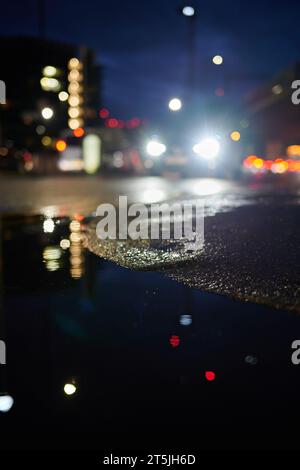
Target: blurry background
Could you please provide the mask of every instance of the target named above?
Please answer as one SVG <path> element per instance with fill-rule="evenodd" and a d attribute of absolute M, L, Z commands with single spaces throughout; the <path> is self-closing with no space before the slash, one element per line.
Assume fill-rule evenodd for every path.
<path fill-rule="evenodd" d="M 108 2 L 59 2 L 55 0 L 8 1 L 1 9 L 2 25 L 0 44 L 0 79 L 6 83 L 6 103 L 0 106 L 0 169 L 29 174 L 68 172 L 114 172 L 120 174 L 238 177 L 242 174 L 265 176 L 270 174 L 297 173 L 300 169 L 300 108 L 291 102 L 291 83 L 299 77 L 299 35 L 295 27 L 295 18 L 300 8 L 296 1 L 289 2 L 289 9 L 284 3 L 254 0 L 246 5 L 231 1 L 181 3 L 176 1 L 126 2 L 115 0 Z"/>

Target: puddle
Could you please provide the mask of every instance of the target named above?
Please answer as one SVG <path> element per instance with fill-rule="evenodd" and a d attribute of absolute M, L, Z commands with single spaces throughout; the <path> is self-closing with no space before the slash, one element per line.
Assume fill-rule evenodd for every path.
<path fill-rule="evenodd" d="M 21 434 L 20 441 L 39 430 L 39 437 L 51 432 L 55 436 L 72 429 L 74 433 L 111 433 L 128 434 L 128 426 L 141 434 L 149 431 L 170 433 L 175 428 L 186 433 L 201 424 L 209 432 L 218 427 L 222 443 L 230 419 L 232 434 L 243 444 L 247 444 L 246 432 L 257 432 L 257 423 L 266 423 L 259 428 L 273 436 L 279 426 L 285 426 L 287 420 L 286 403 L 297 420 L 299 380 L 299 373 L 290 361 L 292 341 L 296 338 L 300 320 L 297 316 L 258 305 L 236 301 L 179 283 L 158 272 L 141 272 L 124 268 L 93 254 L 83 246 L 81 238 L 81 220 L 53 219 L 42 217 L 10 217 L 2 220 L 2 278 L 0 299 L 1 337 L 7 344 L 7 365 L 0 368 L 0 392 L 13 398 L 13 405 L 7 413 L 0 412 L 0 428 L 8 437 L 16 428 Z M 13 433 L 15 446 L 18 438 Z M 246 422 L 247 430 L 241 434 Z"/>

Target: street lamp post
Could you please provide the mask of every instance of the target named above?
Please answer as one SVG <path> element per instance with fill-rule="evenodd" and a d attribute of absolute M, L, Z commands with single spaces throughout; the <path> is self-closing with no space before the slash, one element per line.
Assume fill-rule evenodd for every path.
<path fill-rule="evenodd" d="M 187 5 L 181 8 L 181 14 L 187 19 L 188 23 L 188 36 L 187 41 L 188 63 L 188 69 L 187 78 L 188 88 L 190 92 L 194 91 L 195 84 L 196 56 L 196 10 L 191 6 Z"/>

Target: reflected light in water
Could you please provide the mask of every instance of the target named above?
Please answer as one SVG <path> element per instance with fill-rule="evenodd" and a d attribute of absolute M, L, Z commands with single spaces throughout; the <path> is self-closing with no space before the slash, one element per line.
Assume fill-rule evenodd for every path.
<path fill-rule="evenodd" d="M 75 393 L 77 389 L 75 385 L 71 383 L 66 383 L 64 386 L 64 393 L 69 396 L 74 394 Z"/>
<path fill-rule="evenodd" d="M 70 223 L 70 227 L 69 227 L 71 232 L 79 232 L 81 228 L 80 222 L 75 220 L 74 220 Z"/>
<path fill-rule="evenodd" d="M 4 395 L 0 396 L 0 412 L 7 412 L 12 408 L 14 401 L 12 397 L 8 395 Z"/>
<path fill-rule="evenodd" d="M 54 231 L 55 225 L 54 221 L 51 219 L 46 219 L 43 224 L 43 229 L 44 233 L 52 233 Z"/>
<path fill-rule="evenodd" d="M 222 186 L 218 181 L 211 179 L 203 179 L 202 181 L 190 182 L 189 183 L 189 191 L 194 194 L 199 196 L 203 196 L 215 194 L 221 191 L 222 190 Z"/>
<path fill-rule="evenodd" d="M 70 246 L 70 241 L 67 239 L 62 239 L 60 242 L 60 247 L 65 250 L 69 248 Z"/>
<path fill-rule="evenodd" d="M 167 197 L 166 196 L 165 192 L 161 189 L 145 189 L 145 191 L 143 191 L 143 196 L 142 194 L 141 202 L 150 203 L 158 202 L 163 200 Z"/>
<path fill-rule="evenodd" d="M 190 315 L 181 315 L 180 318 L 180 324 L 183 326 L 188 326 L 192 324 L 192 316 Z"/>
<path fill-rule="evenodd" d="M 81 226 L 80 222 L 81 216 L 77 216 L 75 220 L 72 220 L 69 226 L 71 232 L 70 237 L 70 274 L 73 279 L 80 279 L 83 274 L 83 266 L 84 260 L 82 254 L 82 247 L 81 243 L 82 239 L 81 233 Z"/>
<path fill-rule="evenodd" d="M 205 377 L 207 381 L 214 381 L 216 377 L 216 374 L 212 371 L 206 371 L 205 373 Z"/>
<path fill-rule="evenodd" d="M 175 335 L 172 335 L 170 339 L 169 338 L 169 343 L 170 343 L 173 348 L 174 346 L 174 348 L 179 346 L 180 342 L 180 340 L 179 336 Z"/>
<path fill-rule="evenodd" d="M 49 246 L 45 248 L 43 252 L 43 259 L 47 261 L 50 260 L 58 260 L 61 256 L 61 251 L 59 247 L 55 246 Z"/>
<path fill-rule="evenodd" d="M 62 255 L 60 248 L 57 246 L 46 246 L 43 252 L 43 259 L 46 264 L 46 269 L 51 272 L 58 270 L 60 268 L 60 264 L 59 260 L 61 257 L 61 253 Z"/>

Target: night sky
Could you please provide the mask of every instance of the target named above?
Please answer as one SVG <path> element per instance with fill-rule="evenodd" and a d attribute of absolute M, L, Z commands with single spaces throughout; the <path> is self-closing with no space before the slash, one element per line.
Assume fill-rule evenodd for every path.
<path fill-rule="evenodd" d="M 171 96 L 183 94 L 186 83 L 187 45 L 187 19 L 177 13 L 180 1 L 164 0 L 117 0 L 101 1 L 48 0 L 46 33 L 48 38 L 75 43 L 84 43 L 96 49 L 98 59 L 105 67 L 103 97 L 105 103 L 119 119 L 132 116 L 153 117 L 159 115 Z M 199 87 L 199 95 L 213 92 L 214 87 L 221 85 L 232 99 L 237 101 L 242 94 L 300 58 L 300 37 L 298 21 L 300 10 L 300 3 L 296 0 L 284 2 L 255 0 L 251 2 L 214 0 L 188 2 L 197 9 L 197 76 Z M 36 0 L 10 1 L 1 4 L 1 35 L 37 35 Z M 216 54 L 224 55 L 224 63 L 222 67 L 213 66 L 210 59 Z"/>

